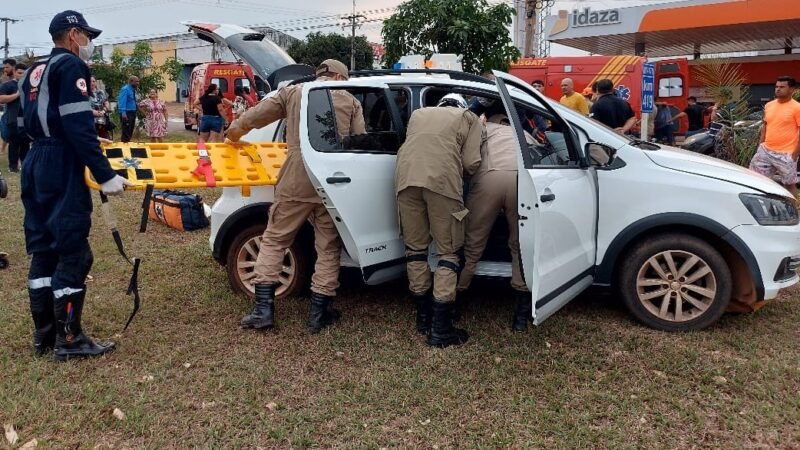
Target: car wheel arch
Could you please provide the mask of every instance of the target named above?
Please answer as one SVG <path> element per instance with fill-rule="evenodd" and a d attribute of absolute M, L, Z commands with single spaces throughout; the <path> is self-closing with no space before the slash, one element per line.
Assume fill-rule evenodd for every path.
<path fill-rule="evenodd" d="M 618 276 L 619 260 L 623 257 L 638 243 L 648 237 L 667 232 L 682 232 L 705 239 L 725 257 L 732 272 L 749 276 L 735 278 L 734 293 L 754 291 L 757 299 L 763 299 L 765 290 L 758 263 L 749 247 L 737 236 L 722 225 L 709 218 L 689 213 L 665 213 L 644 218 L 630 225 L 617 235 L 609 246 L 596 271 L 595 282 L 601 285 L 610 285 L 616 282 Z"/>
<path fill-rule="evenodd" d="M 213 258 L 221 264 L 226 265 L 225 256 L 238 233 L 255 224 L 261 222 L 266 226 L 269 217 L 269 213 L 272 203 L 266 202 L 260 202 L 249 205 L 238 210 L 229 216 L 220 227 L 214 243 Z M 304 251 L 314 252 L 313 237 L 313 228 L 310 223 L 305 223 L 297 235 L 296 240 L 302 242 Z"/>

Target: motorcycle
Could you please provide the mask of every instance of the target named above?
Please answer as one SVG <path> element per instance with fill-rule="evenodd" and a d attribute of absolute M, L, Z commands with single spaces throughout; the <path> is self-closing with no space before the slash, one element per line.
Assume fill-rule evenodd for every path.
<path fill-rule="evenodd" d="M 737 121 L 733 123 L 732 128 L 729 121 L 719 120 L 711 123 L 708 129 L 689 137 L 681 144 L 680 148 L 701 154 L 711 156 L 715 156 L 729 154 L 733 144 L 732 139 L 734 133 L 754 138 L 758 136 L 763 122 L 763 112 L 758 111 L 749 115 L 743 120 Z"/>

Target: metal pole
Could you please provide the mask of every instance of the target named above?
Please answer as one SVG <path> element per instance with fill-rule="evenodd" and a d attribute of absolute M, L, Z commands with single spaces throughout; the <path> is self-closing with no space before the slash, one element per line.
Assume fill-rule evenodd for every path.
<path fill-rule="evenodd" d="M 356 70 L 355 63 L 355 27 L 356 23 L 355 14 L 355 0 L 353 0 L 353 9 L 352 16 L 353 18 L 351 22 L 351 57 L 350 70 L 352 71 Z"/>
<path fill-rule="evenodd" d="M 8 27 L 9 23 L 15 23 L 20 22 L 20 20 L 7 17 L 1 17 L 0 21 L 4 22 L 4 29 L 5 27 L 4 34 L 5 38 L 4 43 L 4 57 L 6 60 L 9 56 L 9 52 L 10 46 L 8 35 Z"/>

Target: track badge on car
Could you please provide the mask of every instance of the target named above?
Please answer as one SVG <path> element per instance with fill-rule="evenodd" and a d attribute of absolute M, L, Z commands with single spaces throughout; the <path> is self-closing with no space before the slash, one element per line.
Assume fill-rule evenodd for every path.
<path fill-rule="evenodd" d="M 76 81 L 76 85 L 83 95 L 87 95 L 87 84 L 85 80 L 86 79 L 80 78 Z"/>

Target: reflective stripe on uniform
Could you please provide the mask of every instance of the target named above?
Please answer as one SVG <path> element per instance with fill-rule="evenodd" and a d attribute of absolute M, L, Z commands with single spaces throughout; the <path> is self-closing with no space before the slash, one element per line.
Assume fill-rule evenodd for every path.
<path fill-rule="evenodd" d="M 28 280 L 28 285 L 29 289 L 33 290 L 51 287 L 51 278 L 49 277 L 44 278 L 32 279 Z"/>
<path fill-rule="evenodd" d="M 23 77 L 19 79 L 18 86 L 18 92 L 19 96 L 18 98 L 20 102 L 20 109 L 18 117 L 18 126 L 22 126 L 24 126 L 24 117 L 23 113 L 25 105 L 25 97 L 23 93 L 22 87 L 24 82 L 27 78 L 29 74 L 32 67 L 30 67 L 24 71 Z M 21 125 L 20 124 L 20 117 L 22 121 Z"/>
<path fill-rule="evenodd" d="M 66 296 L 81 292 L 84 290 L 82 289 L 65 288 L 63 289 L 53 291 L 54 298 L 57 299 Z"/>
<path fill-rule="evenodd" d="M 90 102 L 88 101 L 75 102 L 59 106 L 59 113 L 61 117 L 68 115 L 83 112 L 91 112 L 92 110 Z"/>
<path fill-rule="evenodd" d="M 48 82 L 50 69 L 53 63 L 65 56 L 68 56 L 64 52 L 51 58 L 47 63 L 40 83 L 40 87 L 38 95 L 38 107 L 37 112 L 42 129 L 43 132 L 46 137 L 50 137 L 49 125 L 47 119 L 47 114 L 49 103 L 49 86 Z"/>

